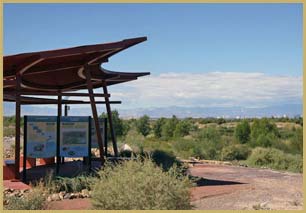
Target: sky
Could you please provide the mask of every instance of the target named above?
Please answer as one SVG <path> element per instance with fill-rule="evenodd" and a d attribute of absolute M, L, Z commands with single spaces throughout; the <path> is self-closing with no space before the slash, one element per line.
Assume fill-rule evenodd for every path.
<path fill-rule="evenodd" d="M 8 55 L 26 52 L 37 51 L 116 41 L 128 38 L 147 36 L 148 40 L 114 56 L 102 67 L 116 71 L 141 72 L 151 72 L 150 76 L 140 78 L 136 81 L 109 87 L 112 95 L 111 100 L 120 100 L 124 103 L 118 108 L 131 108 L 138 107 L 142 108 L 176 106 L 245 107 L 261 107 L 292 103 L 302 103 L 302 77 L 303 71 L 302 48 L 302 4 L 4 4 L 4 55 Z"/>

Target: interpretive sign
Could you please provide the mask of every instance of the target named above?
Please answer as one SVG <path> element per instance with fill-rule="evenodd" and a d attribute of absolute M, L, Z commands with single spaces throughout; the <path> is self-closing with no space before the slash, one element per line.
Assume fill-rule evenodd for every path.
<path fill-rule="evenodd" d="M 95 124 L 93 119 L 91 119 L 91 148 L 97 148 L 99 147 L 97 138 Z M 101 118 L 100 117 L 99 122 L 100 129 L 102 140 L 104 141 L 104 145 L 106 144 L 105 139 L 105 130 L 104 132 L 105 128 L 105 120 L 107 119 Z"/>
<path fill-rule="evenodd" d="M 56 156 L 56 143 L 57 121 L 57 116 L 25 116 L 25 127 L 26 125 L 25 140 L 26 152 L 28 157 L 37 158 L 47 158 Z"/>
<path fill-rule="evenodd" d="M 89 117 L 65 116 L 67 117 L 61 117 L 60 124 L 60 156 L 63 157 L 84 157 L 89 155 Z"/>

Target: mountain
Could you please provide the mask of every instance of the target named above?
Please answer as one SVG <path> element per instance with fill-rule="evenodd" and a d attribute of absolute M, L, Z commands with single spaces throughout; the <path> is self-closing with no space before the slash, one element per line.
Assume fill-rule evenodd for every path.
<path fill-rule="evenodd" d="M 279 105 L 259 108 L 235 107 L 182 107 L 174 106 L 170 107 L 150 108 L 123 109 L 122 106 L 113 106 L 112 109 L 118 109 L 120 116 L 124 118 L 129 118 L 133 117 L 135 118 L 140 117 L 145 114 L 153 118 L 164 117 L 171 117 L 173 114 L 180 118 L 189 117 L 217 117 L 232 118 L 241 117 L 239 118 L 248 117 L 272 117 L 270 116 L 279 117 L 286 116 L 291 117 L 298 116 L 302 115 L 302 104 L 283 104 Z M 22 107 L 22 115 L 56 115 L 57 111 L 56 107 L 51 107 L 47 106 L 43 107 L 31 106 L 27 105 Z M 88 107 L 77 107 L 76 105 L 72 105 L 68 115 L 76 115 L 85 116 L 91 115 L 91 109 L 89 104 Z M 4 115 L 14 115 L 15 111 L 14 103 L 4 103 Z M 105 107 L 102 105 L 98 105 L 98 113 L 100 114 L 105 111 Z"/>

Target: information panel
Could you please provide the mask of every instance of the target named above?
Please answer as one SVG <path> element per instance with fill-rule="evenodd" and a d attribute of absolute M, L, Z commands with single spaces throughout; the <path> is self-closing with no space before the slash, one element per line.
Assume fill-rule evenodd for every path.
<path fill-rule="evenodd" d="M 91 119 L 91 148 L 96 148 L 100 147 L 98 146 L 98 142 L 96 132 L 95 124 L 93 119 Z M 104 136 L 105 132 L 104 131 L 105 127 L 105 123 L 103 118 L 99 119 L 100 128 L 102 140 L 104 141 L 104 145 L 105 144 L 105 140 Z"/>
<path fill-rule="evenodd" d="M 65 157 L 85 157 L 89 155 L 88 151 L 89 141 L 89 117 L 88 117 L 66 116 L 68 117 L 61 117 L 60 126 L 60 156 Z"/>
<path fill-rule="evenodd" d="M 56 143 L 57 121 L 57 116 L 25 116 L 26 128 L 26 151 L 28 157 L 37 158 L 45 158 L 52 157 L 56 156 Z"/>

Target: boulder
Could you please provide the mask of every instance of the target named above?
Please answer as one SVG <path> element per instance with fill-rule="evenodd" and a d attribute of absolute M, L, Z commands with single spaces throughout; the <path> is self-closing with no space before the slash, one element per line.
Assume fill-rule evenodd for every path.
<path fill-rule="evenodd" d="M 133 151 L 131 147 L 127 144 L 123 144 L 120 148 L 120 152 L 128 151 L 131 152 Z"/>
<path fill-rule="evenodd" d="M 53 201 L 57 201 L 61 200 L 59 194 L 55 193 L 51 195 L 51 200 Z"/>

